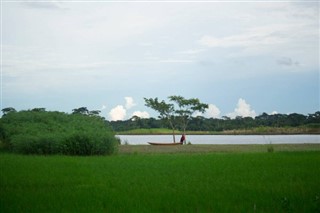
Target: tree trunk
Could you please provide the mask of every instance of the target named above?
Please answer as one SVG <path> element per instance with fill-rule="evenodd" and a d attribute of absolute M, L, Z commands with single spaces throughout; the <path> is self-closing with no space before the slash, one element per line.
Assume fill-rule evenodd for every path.
<path fill-rule="evenodd" d="M 172 129 L 173 133 L 173 142 L 176 143 L 175 138 L 175 128 L 172 122 L 170 120 L 170 125 Z"/>
<path fill-rule="evenodd" d="M 186 125 L 183 129 L 183 133 L 185 137 L 185 141 L 184 139 L 183 144 L 186 144 Z"/>
<path fill-rule="evenodd" d="M 175 138 L 175 131 L 173 127 L 173 142 L 176 143 Z"/>

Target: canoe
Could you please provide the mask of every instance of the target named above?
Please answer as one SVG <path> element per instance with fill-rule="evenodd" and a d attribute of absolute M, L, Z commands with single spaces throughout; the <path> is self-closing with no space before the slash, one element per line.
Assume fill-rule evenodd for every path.
<path fill-rule="evenodd" d="M 151 142 L 147 142 L 151 145 L 183 145 L 179 142 L 173 143 L 165 143 Z"/>

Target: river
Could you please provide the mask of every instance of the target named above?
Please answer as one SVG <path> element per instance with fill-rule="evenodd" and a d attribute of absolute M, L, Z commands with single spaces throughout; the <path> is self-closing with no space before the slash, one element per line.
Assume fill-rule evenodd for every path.
<path fill-rule="evenodd" d="M 186 138 L 187 143 L 189 142 L 192 144 L 271 144 L 297 144 L 312 143 L 312 144 L 319 143 L 320 145 L 320 135 L 187 135 Z M 121 144 L 140 145 L 144 145 L 149 144 L 146 142 L 173 142 L 172 135 L 117 135 L 121 140 Z M 176 135 L 176 141 L 178 142 L 180 139 L 180 135 Z"/>

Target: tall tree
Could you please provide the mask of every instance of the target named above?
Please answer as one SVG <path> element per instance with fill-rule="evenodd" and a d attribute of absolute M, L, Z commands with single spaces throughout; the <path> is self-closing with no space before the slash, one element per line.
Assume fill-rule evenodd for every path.
<path fill-rule="evenodd" d="M 164 101 L 159 102 L 157 97 L 156 99 L 148 98 L 150 99 L 144 98 L 147 106 L 155 110 L 160 113 L 159 118 L 168 122 L 173 130 L 173 139 L 175 143 L 175 130 L 179 123 L 184 135 L 188 124 L 191 119 L 192 115 L 197 112 L 201 112 L 202 113 L 208 108 L 208 104 L 201 103 L 197 98 L 186 99 L 181 96 L 169 96 L 168 98 L 171 103 L 167 103 Z M 174 107 L 177 106 L 177 109 Z"/>
<path fill-rule="evenodd" d="M 152 99 L 154 98 L 144 98 L 145 102 L 146 102 L 146 106 L 151 108 L 156 111 L 161 115 L 157 116 L 162 120 L 166 122 L 168 122 L 172 129 L 173 139 L 174 143 L 176 142 L 175 139 L 175 131 L 176 127 L 175 118 L 175 112 L 174 105 L 169 103 L 166 103 L 163 99 L 160 103 L 158 99 L 159 98 Z"/>
<path fill-rule="evenodd" d="M 82 107 L 78 108 L 72 110 L 73 113 L 71 114 L 81 114 L 85 115 L 89 114 L 89 110 L 85 107 Z"/>
<path fill-rule="evenodd" d="M 8 114 L 9 113 L 14 112 L 18 112 L 12 107 L 6 107 L 8 108 L 4 108 L 1 110 L 4 116 Z"/>
<path fill-rule="evenodd" d="M 181 126 L 181 129 L 185 135 L 185 132 L 189 122 L 194 114 L 197 112 L 204 113 L 207 108 L 208 108 L 208 104 L 200 103 L 199 99 L 195 98 L 187 99 L 181 96 L 169 96 L 169 100 L 175 103 L 178 107 L 179 108 L 175 110 L 175 112 L 178 118 L 178 120 Z"/>

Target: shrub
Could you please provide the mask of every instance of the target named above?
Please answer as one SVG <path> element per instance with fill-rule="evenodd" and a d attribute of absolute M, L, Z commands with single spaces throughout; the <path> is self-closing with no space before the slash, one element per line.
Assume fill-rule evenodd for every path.
<path fill-rule="evenodd" d="M 274 149 L 272 145 L 268 145 L 267 150 L 267 152 L 271 153 L 274 152 Z"/>
<path fill-rule="evenodd" d="M 101 155 L 114 153 L 117 149 L 117 144 L 115 136 L 111 129 L 101 117 L 95 116 L 66 114 L 58 112 L 32 111 L 22 111 L 20 112 L 7 114 L 0 119 L 1 139 L 12 151 L 25 154 L 56 154 L 79 155 Z"/>
<path fill-rule="evenodd" d="M 47 137 L 41 136 L 43 137 L 39 137 L 28 135 L 20 135 L 13 137 L 11 143 L 13 151 L 24 154 L 55 154 L 60 153 L 59 145 L 59 141 L 52 137 L 47 136 Z"/>
<path fill-rule="evenodd" d="M 65 140 L 63 152 L 64 154 L 75 155 L 92 155 L 93 149 L 93 144 L 89 137 L 85 134 L 75 134 Z"/>

